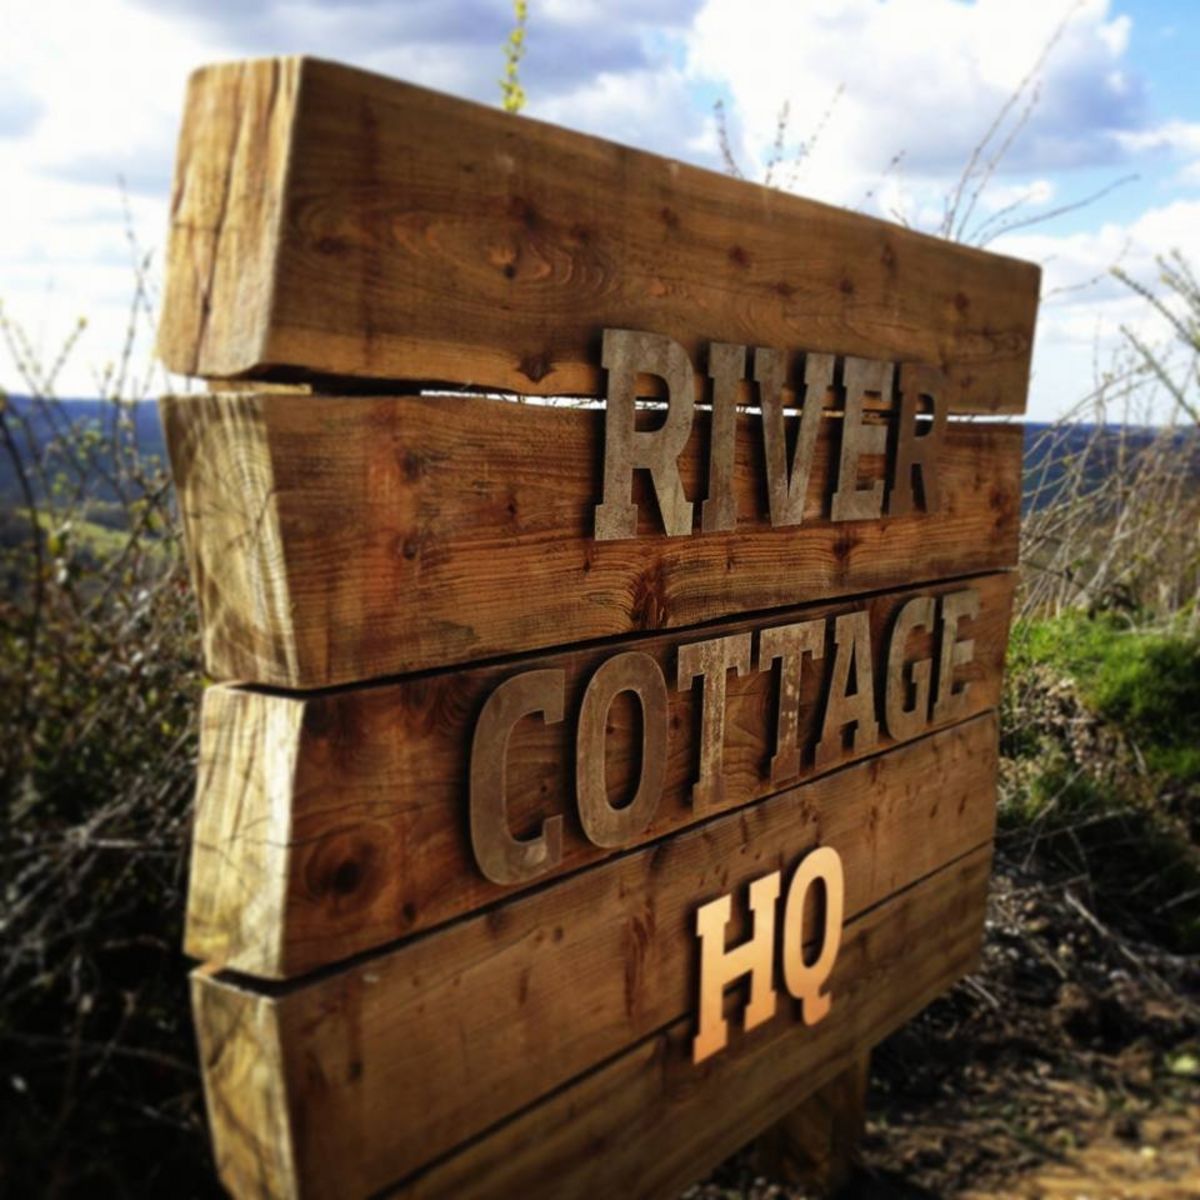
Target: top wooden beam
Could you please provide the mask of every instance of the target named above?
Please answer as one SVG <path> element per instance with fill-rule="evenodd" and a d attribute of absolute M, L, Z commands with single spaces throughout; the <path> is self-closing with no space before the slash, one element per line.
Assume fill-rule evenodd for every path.
<path fill-rule="evenodd" d="M 166 297 L 158 347 L 168 367 L 181 374 L 292 380 L 328 376 L 432 382 L 530 394 L 601 394 L 599 338 L 604 327 L 643 329 L 670 335 L 693 355 L 712 340 L 932 363 L 948 372 L 952 411 L 1014 413 L 1024 409 L 1040 273 L 1036 266 L 932 238 L 894 225 L 368 73 L 310 59 L 287 58 L 204 68 L 190 81 L 174 182 Z"/>

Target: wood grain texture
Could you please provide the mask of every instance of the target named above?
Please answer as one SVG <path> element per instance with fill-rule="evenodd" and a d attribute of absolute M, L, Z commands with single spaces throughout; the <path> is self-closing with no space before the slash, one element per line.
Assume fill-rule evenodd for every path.
<path fill-rule="evenodd" d="M 799 1185 L 803 1190 L 820 1196 L 833 1195 L 845 1185 L 853 1167 L 855 1153 L 865 1127 L 871 1056 L 866 1053 L 790 1111 L 755 1140 L 753 1158 L 755 1172 L 773 1180 Z"/>
<path fill-rule="evenodd" d="M 286 910 L 286 891 L 272 882 L 287 877 L 293 856 L 292 829 L 294 813 L 303 806 L 296 801 L 303 716 L 302 706 L 278 697 L 210 687 L 204 694 L 201 723 L 206 747 L 198 771 L 189 878 L 186 946 L 199 946 L 194 956 L 221 964 L 226 956 L 212 952 L 220 940 L 196 932 L 218 930 L 232 944 L 249 947 L 265 962 L 285 958 L 290 917 Z"/>
<path fill-rule="evenodd" d="M 197 1034 L 209 1126 L 214 1133 L 214 1155 L 218 1175 L 234 1196 L 293 1197 L 300 1195 L 289 1114 L 284 1052 L 276 1013 L 271 1007 L 247 1002 L 246 993 L 215 978 L 207 966 L 194 972 L 191 978 L 193 1014 Z"/>
<path fill-rule="evenodd" d="M 280 1034 L 298 1174 L 311 1194 L 369 1192 L 435 1158 L 652 1033 L 692 1013 L 696 1002 L 694 912 L 707 899 L 733 890 L 738 898 L 730 941 L 743 937 L 743 888 L 778 865 L 789 868 L 818 843 L 835 847 L 845 866 L 847 920 L 990 840 L 994 826 L 995 722 L 990 714 L 621 857 L 331 975 L 258 996 L 255 1004 L 273 1010 Z M 831 1023 L 845 1028 L 855 1019 L 839 995 L 835 968 Z M 912 940 L 908 948 L 912 970 L 941 944 Z M 983 910 L 970 890 L 958 898 L 978 924 Z"/>
<path fill-rule="evenodd" d="M 666 537 L 641 479 L 634 481 L 642 521 L 636 541 L 595 542 L 593 510 L 602 493 L 603 414 L 471 397 L 330 398 L 313 396 L 208 394 L 165 399 L 161 407 L 202 619 L 207 668 L 214 677 L 292 688 L 317 688 L 644 630 L 676 627 L 835 596 L 1016 565 L 1022 442 L 1020 427 L 960 423 L 946 429 L 941 510 L 875 521 L 830 523 L 827 504 L 836 473 L 838 420 L 822 421 L 802 525 L 770 527 L 758 419 L 739 415 L 733 485 L 740 525 L 730 532 Z M 693 499 L 703 490 L 707 417 L 698 420 L 679 463 L 685 488 Z M 863 459 L 863 481 L 886 473 L 883 459 Z"/>
<path fill-rule="evenodd" d="M 171 370 L 205 376 L 326 374 L 446 382 L 534 394 L 600 394 L 599 335 L 604 326 L 667 333 L 695 357 L 703 343 L 717 341 L 925 362 L 945 368 L 952 382 L 951 407 L 963 412 L 1020 412 L 1024 407 L 1040 272 L 1036 266 L 937 239 L 857 214 L 363 72 L 308 58 L 209 67 L 192 78 L 179 149 L 166 310 L 158 347 Z M 245 154 L 251 130 L 272 130 L 265 174 Z M 252 231 L 260 240 L 239 275 L 229 248 Z M 192 180 L 210 180 L 217 203 L 189 201 Z"/>
<path fill-rule="evenodd" d="M 222 1177 L 237 1195 L 363 1196 L 398 1183 L 397 1194 L 409 1197 L 595 1196 L 666 1197 L 686 1185 L 793 1108 L 972 968 L 979 952 L 991 846 L 981 847 L 850 920 L 829 987 L 835 998 L 832 1014 L 816 1026 L 804 1026 L 784 1002 L 771 1021 L 748 1034 L 734 1028 L 729 1049 L 696 1068 L 689 1059 L 695 1017 L 689 1011 L 643 1036 L 641 1021 L 627 1027 L 639 1036 L 609 1062 L 550 1086 L 575 1063 L 579 1045 L 571 1030 L 542 1020 L 495 1028 L 510 1068 L 459 1122 L 442 1121 L 438 1102 L 461 1075 L 476 1098 L 496 1042 L 456 1040 L 444 1013 L 435 1078 L 411 1073 L 429 1049 L 402 1027 L 414 981 L 367 974 L 315 1006 L 295 1007 L 295 995 L 271 998 L 223 984 L 241 1000 L 241 1027 L 252 1032 L 269 1009 L 278 1023 L 296 1172 L 278 1191 L 238 1186 L 228 1172 Z M 254 1155 L 273 1152 L 250 1127 L 216 1122 L 214 1132 L 219 1162 L 239 1166 L 238 1180 L 255 1180 Z M 553 1059 L 541 1098 L 526 1107 L 524 1089 L 508 1082 Z M 586 1002 L 591 977 L 558 979 L 558 986 Z M 259 1058 L 249 1037 L 236 1048 L 244 1057 Z M 452 1154 L 438 1156 L 444 1140 L 457 1138 Z M 473 971 L 453 972 L 469 987 Z M 493 1120 L 506 1107 L 508 1121 Z"/>
<path fill-rule="evenodd" d="M 408 1200 L 496 1200 L 501 1197 L 552 1194 L 556 1200 L 584 1200 L 609 1195 L 645 1200 L 673 1197 L 840 1074 L 969 971 L 978 961 L 991 853 L 984 847 L 847 925 L 832 985 L 842 1009 L 815 1027 L 798 1027 L 791 1012 L 781 1011 L 773 1022 L 732 1043 L 731 1049 L 696 1069 L 688 1058 L 694 1022 L 683 1019 L 407 1181 L 396 1193 Z"/>
<path fill-rule="evenodd" d="M 914 596 L 942 597 L 967 585 L 954 583 L 774 613 L 763 617 L 488 666 L 442 672 L 385 685 L 300 698 L 218 686 L 205 693 L 186 943 L 190 955 L 254 975 L 283 979 L 432 927 L 511 894 L 512 888 L 489 883 L 475 864 L 467 832 L 469 760 L 473 730 L 483 703 L 503 681 L 530 670 L 564 670 L 566 719 L 557 725 L 530 718 L 514 731 L 507 762 L 510 824 L 517 836 L 531 836 L 553 815 L 564 814 L 563 857 L 555 874 L 565 874 L 608 856 L 584 837 L 574 803 L 575 721 L 587 683 L 601 663 L 632 645 L 655 660 L 672 682 L 678 646 L 702 638 L 823 619 L 864 607 L 869 616 L 877 693 L 884 689 L 890 635 L 900 609 Z M 727 679 L 723 760 L 724 809 L 736 808 L 816 773 L 812 756 L 822 723 L 824 683 L 833 651 L 820 662 L 804 661 L 797 695 L 800 756 L 792 777 L 772 780 L 780 665 Z M 974 662 L 956 670 L 956 683 L 967 686 L 967 715 L 976 715 L 998 705 L 1014 579 L 1009 573 L 969 580 L 980 595 L 980 616 L 963 622 L 958 636 L 974 640 Z M 656 818 L 637 840 L 645 843 L 678 831 L 700 818 L 688 799 L 698 762 L 701 690 L 676 691 L 669 694 L 667 761 Z M 631 796 L 641 736 L 635 707 L 617 702 L 608 715 L 605 761 L 608 795 Z M 936 658 L 934 637 L 921 629 L 908 636 L 906 661 Z M 883 722 L 879 749 L 893 746 Z M 846 750 L 830 766 L 853 760 Z M 905 731 L 908 739 L 933 725 Z"/>
<path fill-rule="evenodd" d="M 287 168 L 295 120 L 295 105 L 302 72 L 300 59 L 277 59 L 198 69 L 190 79 L 175 166 L 164 300 L 159 329 L 160 345 L 186 349 L 183 357 L 173 356 L 174 369 L 183 374 L 205 374 L 204 365 L 214 351 L 237 358 L 252 357 L 270 334 L 276 256 L 286 194 Z"/>

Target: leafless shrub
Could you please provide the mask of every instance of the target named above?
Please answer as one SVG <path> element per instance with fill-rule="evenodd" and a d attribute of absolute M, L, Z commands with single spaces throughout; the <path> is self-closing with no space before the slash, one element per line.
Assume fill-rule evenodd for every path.
<path fill-rule="evenodd" d="M 1087 405 L 1039 431 L 1027 446 L 1021 545 L 1023 580 L 1020 615 L 1056 615 L 1069 608 L 1121 609 L 1142 619 L 1165 621 L 1180 616 L 1195 630 L 1200 589 L 1200 438 L 1191 422 L 1175 420 L 1157 426 L 1148 422 L 1146 370 L 1126 361 L 1123 369 L 1103 381 Z"/>
<path fill-rule="evenodd" d="M 8 582 L 0 609 L 0 849 L 4 886 L 0 974 L 0 1190 L 14 1195 L 187 1193 L 205 1187 L 199 1087 L 187 1014 L 186 965 L 180 952 L 182 895 L 200 680 L 194 610 L 178 544 L 168 472 L 144 440 L 155 407 L 141 404 L 153 383 L 153 371 L 136 363 L 139 334 L 150 320 L 149 261 L 138 255 L 128 329 L 116 361 L 96 382 L 102 399 L 83 423 L 57 396 L 58 378 L 77 344 L 77 329 L 46 364 L 15 320 L 0 314 L 0 333 L 24 396 L 0 395 L 0 464 L 6 492 L 0 536 L 0 567 Z"/>

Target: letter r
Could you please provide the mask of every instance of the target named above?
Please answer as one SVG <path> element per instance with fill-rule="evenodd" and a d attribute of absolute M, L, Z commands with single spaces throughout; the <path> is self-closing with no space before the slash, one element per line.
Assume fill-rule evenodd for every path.
<path fill-rule="evenodd" d="M 604 419 L 605 435 L 603 502 L 595 507 L 595 536 L 598 541 L 632 538 L 637 534 L 637 509 L 630 496 L 634 469 L 647 469 L 650 473 L 666 533 L 674 537 L 692 533 L 692 506 L 684 492 L 677 463 L 692 429 L 695 399 L 694 371 L 683 347 L 665 336 L 633 331 L 606 329 L 603 334 L 602 359 L 608 378 Z M 636 379 L 639 374 L 656 375 L 667 384 L 667 412 L 662 426 L 650 432 L 636 429 Z"/>

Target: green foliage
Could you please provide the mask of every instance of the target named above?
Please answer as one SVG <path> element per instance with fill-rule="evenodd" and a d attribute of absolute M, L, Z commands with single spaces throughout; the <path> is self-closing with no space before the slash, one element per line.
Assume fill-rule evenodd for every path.
<path fill-rule="evenodd" d="M 1001 825 L 1007 838 L 1067 877 L 1084 879 L 1093 890 L 1093 906 L 1118 924 L 1183 953 L 1200 950 L 1200 853 L 1195 842 L 1200 820 L 1200 639 L 1185 628 L 1143 629 L 1113 615 L 1069 611 L 1054 618 L 1017 621 L 1011 641 L 1002 718 Z"/>
<path fill-rule="evenodd" d="M 526 95 L 520 81 L 519 64 L 525 53 L 525 39 L 528 13 L 527 0 L 513 0 L 515 24 L 504 45 L 505 67 L 504 77 L 499 81 L 501 92 L 501 106 L 506 112 L 519 113 L 526 105 Z"/>
<path fill-rule="evenodd" d="M 1054 668 L 1073 679 L 1086 706 L 1121 730 L 1144 756 L 1147 765 L 1184 783 L 1200 782 L 1200 637 L 1189 633 L 1131 628 L 1114 616 L 1069 612 L 1052 619 L 1019 622 L 1014 630 L 1010 652 L 1010 670 L 1017 674 L 1038 662 Z"/>
<path fill-rule="evenodd" d="M 1005 824 L 1012 825 L 1031 821 L 1054 809 L 1060 818 L 1090 817 L 1120 808 L 1120 795 L 1110 780 L 1100 779 L 1076 769 L 1070 758 L 1059 749 L 1052 748 L 1047 750 L 1036 772 L 1031 775 L 1028 786 L 1004 812 Z"/>

